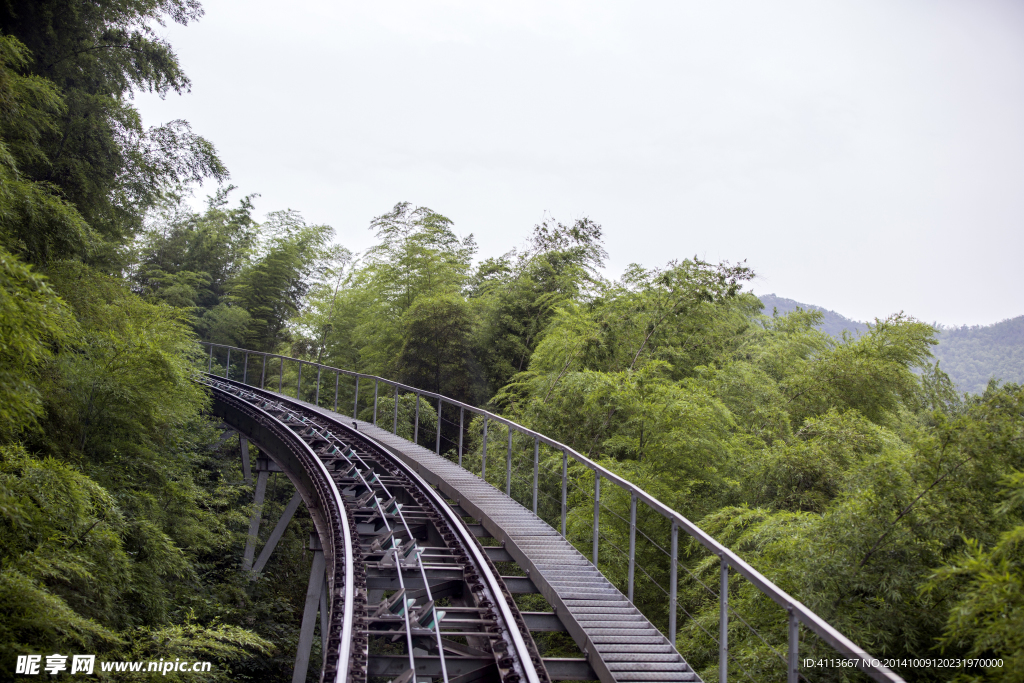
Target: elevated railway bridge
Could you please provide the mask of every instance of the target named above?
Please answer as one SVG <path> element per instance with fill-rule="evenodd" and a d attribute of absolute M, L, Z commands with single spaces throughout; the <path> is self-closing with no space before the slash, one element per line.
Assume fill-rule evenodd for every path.
<path fill-rule="evenodd" d="M 750 628 L 780 661 L 773 671 L 790 682 L 821 680 L 800 667 L 800 632 L 813 634 L 876 681 L 897 682 L 903 680 L 690 521 L 644 491 L 562 443 L 477 407 L 386 379 L 277 355 L 207 343 L 207 367 L 201 378 L 213 396 L 213 411 L 226 429 L 239 434 L 246 480 L 255 472 L 255 503 L 242 569 L 258 578 L 299 504 L 305 504 L 316 529 L 310 540 L 313 560 L 292 681 L 306 681 L 317 621 L 320 626 L 320 681 L 335 683 L 364 683 L 368 681 L 545 683 L 561 680 L 598 680 L 604 683 L 684 682 L 702 680 L 676 648 L 680 570 L 699 582 L 720 604 L 717 634 L 701 627 L 718 649 L 718 681 L 760 680 L 729 654 L 729 638 L 736 628 Z M 769 645 L 728 600 L 738 581 L 746 581 L 777 605 L 786 640 L 780 649 Z M 255 552 L 269 473 L 282 472 L 295 485 L 295 493 L 257 557 Z M 585 556 L 567 538 L 567 503 L 583 494 L 593 499 L 591 555 Z M 718 581 L 708 586 L 680 560 L 680 536 L 718 558 Z M 668 615 L 645 615 L 633 603 L 640 574 L 665 594 Z M 566 633 L 579 649 L 576 657 L 543 657 L 534 634 L 553 631 Z M 638 534 L 663 555 L 666 586 L 637 560 Z M 601 550 L 618 552 L 627 570 L 625 585 L 617 585 L 597 568 Z M 669 523 L 668 541 L 661 546 L 637 524 L 639 506 L 644 519 L 656 515 Z M 415 400 L 411 441 L 400 436 L 399 406 Z M 539 594 L 550 609 L 531 611 L 518 608 L 516 594 Z M 481 430 L 482 453 L 466 454 L 464 439 L 471 424 Z M 629 498 L 628 520 L 607 506 L 612 493 Z M 628 548 L 616 544 L 605 534 L 613 522 L 628 532 Z M 542 448 L 546 464 L 561 461 L 561 472 L 540 469 Z M 434 434 L 428 434 L 420 413 L 433 415 Z M 250 461 L 249 443 L 258 447 L 259 458 Z M 452 425 L 443 438 L 442 421 Z M 583 479 L 591 490 L 578 490 Z M 487 474 L 488 445 L 492 467 Z"/>

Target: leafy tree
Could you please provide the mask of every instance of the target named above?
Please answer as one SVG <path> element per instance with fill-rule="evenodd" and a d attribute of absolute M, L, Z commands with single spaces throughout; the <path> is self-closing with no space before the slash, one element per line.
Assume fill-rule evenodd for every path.
<path fill-rule="evenodd" d="M 336 251 L 329 248 L 329 241 L 333 235 L 333 229 L 325 225 L 307 225 L 296 211 L 271 213 L 261 228 L 261 235 L 252 258 L 231 283 L 229 303 L 236 304 L 246 310 L 251 318 L 247 339 L 256 350 L 273 350 L 286 339 L 286 322 L 300 311 L 303 299 L 315 282 L 322 278 Z"/>
<path fill-rule="evenodd" d="M 492 394 L 507 383 L 512 376 L 527 369 L 531 356 L 549 323 L 561 306 L 593 296 L 604 284 L 599 272 L 607 255 L 602 246 L 600 225 L 584 217 L 570 226 L 549 219 L 535 227 L 527 248 L 521 251 L 513 250 L 499 259 L 489 259 L 480 264 L 470 281 L 471 293 L 483 310 L 484 328 L 481 335 L 480 346 Z"/>
<path fill-rule="evenodd" d="M 462 240 L 453 232 L 451 220 L 424 207 L 412 207 L 408 202 L 397 204 L 391 212 L 375 218 L 369 229 L 375 231 L 380 243 L 366 252 L 352 276 L 352 294 L 358 315 L 358 322 L 352 333 L 354 344 L 360 351 L 360 363 L 363 368 L 378 374 L 394 374 L 398 357 L 403 343 L 403 316 L 418 297 L 460 293 L 468 277 L 471 259 L 477 248 L 471 234 Z"/>
<path fill-rule="evenodd" d="M 354 260 L 352 252 L 342 246 L 335 246 L 327 263 L 322 278 L 314 283 L 304 301 L 304 308 L 291 322 L 292 327 L 297 331 L 300 339 L 294 346 L 298 349 L 307 348 L 309 353 L 319 362 L 327 361 L 346 368 L 358 366 L 358 356 L 352 342 L 352 333 L 357 315 L 351 291 Z"/>
<path fill-rule="evenodd" d="M 223 190 L 200 217 L 173 204 L 191 181 L 226 175 L 210 144 L 191 133 L 184 121 L 145 130 L 128 100 L 136 87 L 164 92 L 188 89 L 170 47 L 156 37 L 155 27 L 164 15 L 183 22 L 200 14 L 197 2 L 173 1 L 124 3 L 12 2 L 0 7 L 0 364 L 0 608 L 0 652 L 6 660 L 18 653 L 76 649 L 119 660 L 176 656 L 215 660 L 214 672 L 197 680 L 280 679 L 290 676 L 288 657 L 274 653 L 292 649 L 308 568 L 302 549 L 311 525 L 300 516 L 282 542 L 294 552 L 274 561 L 283 578 L 270 589 L 254 589 L 236 570 L 244 539 L 246 494 L 236 462 L 215 457 L 216 433 L 205 414 L 206 395 L 193 380 L 197 349 L 191 328 L 196 313 L 226 306 L 212 322 L 217 334 L 248 333 L 247 310 L 230 305 L 229 290 L 252 260 L 274 250 L 259 251 L 248 201 L 228 210 Z M 309 256 L 316 240 L 279 230 L 269 237 L 298 244 L 300 255 Z M 148 235 L 137 241 L 147 209 L 170 206 Z M 301 289 L 316 268 L 302 262 L 290 287 Z M 267 504 L 283 506 L 291 492 L 276 492 Z"/>
<path fill-rule="evenodd" d="M 37 385 L 40 365 L 52 357 L 52 345 L 65 339 L 70 323 L 67 310 L 43 278 L 0 247 L 0 425 L 0 435 L 13 435 L 35 424 L 43 415 L 42 399 Z"/>
<path fill-rule="evenodd" d="M 176 307 L 200 309 L 197 314 L 210 310 L 222 302 L 227 295 L 230 284 L 245 266 L 256 241 L 258 226 L 252 216 L 252 195 L 243 197 L 236 208 L 228 208 L 228 195 L 234 187 L 220 187 L 208 200 L 206 211 L 201 214 L 192 211 L 181 202 L 167 204 L 137 243 L 137 264 L 133 267 L 132 278 L 135 291 L 152 300 L 162 300 Z"/>
<path fill-rule="evenodd" d="M 1001 534 L 995 544 L 987 549 L 978 540 L 968 540 L 961 555 L 936 571 L 924 588 L 929 591 L 947 590 L 948 584 L 956 584 L 956 600 L 950 611 L 940 643 L 944 652 L 949 650 L 970 658 L 1004 658 L 1003 667 L 989 669 L 984 673 L 977 671 L 962 672 L 956 679 L 964 681 L 1019 681 L 1024 670 L 1024 603 L 1024 525 L 1021 521 L 1021 508 L 1024 501 L 1024 473 L 1017 471 L 1002 480 L 1009 495 L 996 509 L 997 514 L 1018 523 Z"/>
<path fill-rule="evenodd" d="M 368 250 L 364 256 L 365 273 L 372 281 L 379 296 L 400 311 L 409 308 L 418 296 L 429 293 L 459 291 L 466 279 L 471 259 L 476 249 L 472 236 L 460 240 L 452 230 L 452 222 L 447 218 L 424 207 L 413 207 L 407 201 L 396 205 L 391 212 L 377 217 L 371 222 L 370 229 L 375 231 L 380 243 Z"/>
<path fill-rule="evenodd" d="M 475 373 L 472 349 L 472 319 L 468 304 L 456 294 L 419 296 L 403 316 L 404 342 L 397 361 L 400 380 L 404 383 L 434 391 L 464 401 L 471 400 L 474 393 L 472 383 Z"/>
<path fill-rule="evenodd" d="M 36 181 L 24 175 L 21 169 L 24 165 L 45 158 L 42 137 L 57 128 L 57 116 L 64 111 L 64 103 L 52 83 L 41 77 L 27 73 L 31 54 L 16 38 L 0 33 L 0 246 L 37 263 L 44 263 L 55 256 L 64 255 L 83 249 L 89 231 L 77 208 L 63 199 L 58 188 L 46 181 Z"/>
<path fill-rule="evenodd" d="M 0 7 L 0 31 L 19 40 L 31 53 L 30 74 L 53 84 L 49 93 L 35 80 L 34 92 L 40 96 L 57 92 L 64 99 L 60 118 L 35 118 L 36 125 L 21 126 L 20 143 L 10 148 L 20 172 L 29 180 L 55 185 L 102 241 L 87 244 L 92 260 L 113 269 L 124 260 L 123 247 L 141 229 L 144 212 L 181 184 L 211 177 L 222 179 L 227 175 L 211 143 L 192 133 L 187 123 L 180 120 L 146 130 L 128 99 L 135 88 L 162 94 L 186 91 L 190 85 L 169 45 L 157 37 L 156 28 L 166 16 L 183 25 L 202 15 L 196 0 L 78 3 L 67 0 L 15 0 Z M 81 255 L 67 221 L 44 221 L 47 230 L 36 238 L 49 252 L 33 249 L 32 260 Z M 40 102 L 37 111 L 53 110 L 54 101 Z"/>
<path fill-rule="evenodd" d="M 919 389 L 919 381 L 913 370 L 924 365 L 930 354 L 929 347 L 936 344 L 932 327 L 901 314 L 897 314 L 870 326 L 866 334 L 811 357 L 797 366 L 799 371 L 788 377 L 786 391 L 794 418 L 799 422 L 805 417 L 821 414 L 832 407 L 857 409 L 869 419 L 880 421 L 903 401 L 911 400 Z"/>

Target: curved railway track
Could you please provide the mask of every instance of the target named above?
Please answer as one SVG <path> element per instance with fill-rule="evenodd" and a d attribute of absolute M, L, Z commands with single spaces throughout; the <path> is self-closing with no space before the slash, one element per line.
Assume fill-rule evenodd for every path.
<path fill-rule="evenodd" d="M 327 637 L 321 681 L 364 683 L 368 678 L 385 677 L 403 683 L 429 678 L 450 683 L 499 680 L 505 683 L 551 683 L 523 617 L 495 567 L 445 498 L 388 448 L 349 425 L 273 393 L 206 374 L 204 380 L 214 397 L 214 413 L 257 445 L 290 477 L 307 505 L 323 547 L 328 593 Z"/>
<path fill-rule="evenodd" d="M 690 573 L 719 605 L 718 637 L 701 628 L 718 649 L 718 680 L 728 681 L 732 661 L 741 677 L 751 675 L 729 651 L 731 629 L 740 625 L 768 644 L 730 603 L 730 582 L 734 577 L 780 608 L 779 621 L 786 626 L 787 654 L 769 645 L 784 667 L 787 683 L 807 680 L 801 669 L 801 629 L 808 632 L 879 683 L 901 683 L 903 679 L 686 517 L 622 477 L 561 442 L 481 408 L 391 380 L 295 358 L 204 342 L 209 350 L 208 369 L 213 372 L 216 348 L 225 354 L 223 377 L 203 375 L 214 394 L 214 412 L 240 434 L 244 474 L 249 479 L 247 439 L 257 444 L 294 483 L 315 524 L 314 555 L 293 681 L 304 681 L 318 600 L 324 657 L 322 681 L 393 681 L 397 683 L 500 681 L 599 680 L 603 683 L 682 683 L 702 680 L 675 647 L 679 605 L 679 570 L 690 571 L 679 559 L 679 535 L 718 559 L 718 593 Z M 602 483 L 630 500 L 628 552 L 612 544 L 628 561 L 626 587 L 614 585 L 596 565 L 601 544 Z M 593 481 L 592 558 L 584 557 L 566 535 L 570 483 L 576 496 L 589 497 L 569 471 L 570 460 L 583 481 Z M 561 454 L 561 526 L 538 515 L 540 447 Z M 297 496 L 289 503 L 254 567 L 252 560 L 270 463 L 257 461 L 259 477 L 243 570 L 260 571 L 299 502 Z M 419 445 L 420 404 L 436 401 L 436 414 L 458 410 L 457 462 L 441 454 L 441 419 L 437 420 L 434 450 Z M 634 604 L 635 568 L 668 597 L 668 638 Z M 489 422 L 508 435 L 504 494 L 485 478 Z M 512 494 L 513 438 L 533 442 L 532 511 L 528 495 Z M 566 631 L 582 657 L 540 658 L 529 631 Z M 637 534 L 642 534 L 667 560 L 668 587 L 663 586 L 636 561 Z M 482 425 L 480 475 L 462 468 L 466 416 Z M 662 547 L 642 531 L 636 516 L 641 506 L 645 514 L 663 518 L 670 525 L 668 547 Z M 416 396 L 412 441 L 397 436 L 399 394 Z M 509 592 L 541 594 L 551 611 L 519 613 Z M 263 388 L 276 375 L 278 393 L 284 389 L 286 364 L 295 371 L 295 399 Z M 378 425 L 380 388 L 394 395 L 394 410 Z M 499 577 L 491 561 L 515 564 L 526 575 Z M 360 380 L 372 383 L 372 404 L 366 391 L 360 403 Z M 339 396 L 352 406 L 351 417 L 339 414 Z M 333 411 L 320 390 L 328 391 L 333 373 Z M 493 538 L 499 545 L 479 546 L 473 536 Z M 316 371 L 307 375 L 307 391 L 303 391 L 303 368 Z M 250 355 L 259 361 L 250 374 Z M 230 381 L 232 369 L 242 382 Z M 341 393 L 343 376 L 350 385 Z"/>

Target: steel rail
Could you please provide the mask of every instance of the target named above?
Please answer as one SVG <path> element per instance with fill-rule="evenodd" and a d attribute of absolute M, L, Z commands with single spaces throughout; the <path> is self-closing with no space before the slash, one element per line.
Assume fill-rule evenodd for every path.
<path fill-rule="evenodd" d="M 694 523 L 633 483 L 602 466 L 565 444 L 496 414 L 446 396 L 374 375 L 338 368 L 283 355 L 256 351 L 209 342 L 199 342 L 209 348 L 209 367 L 212 371 L 214 348 L 227 350 L 226 375 L 230 372 L 230 354 L 231 350 L 263 355 L 265 364 L 268 358 L 281 358 L 281 376 L 285 361 L 298 363 L 301 383 L 301 365 L 309 365 L 357 379 L 367 379 L 393 386 L 396 399 L 400 389 L 415 394 L 418 400 L 422 397 L 437 399 L 484 417 L 484 469 L 486 465 L 486 435 L 488 422 L 493 421 L 532 437 L 538 445 L 542 443 L 562 453 L 562 535 L 565 536 L 566 490 L 568 476 L 567 461 L 569 457 L 631 495 L 631 502 L 641 501 L 671 522 L 673 527 L 681 529 L 721 560 L 722 570 L 731 569 L 745 578 L 759 590 L 788 613 L 790 641 L 799 636 L 799 624 L 803 624 L 831 647 L 856 662 L 856 666 L 875 680 L 884 683 L 904 683 L 902 678 L 845 636 L 806 606 L 773 583 L 730 549 L 717 541 Z M 789 666 L 788 680 L 793 683 L 799 675 Z M 792 650 L 797 644 L 790 642 L 790 661 L 797 662 Z M 723 667 L 720 671 L 722 683 L 726 680 Z M 728 600 L 724 592 L 720 600 Z M 723 641 L 721 649 L 728 647 Z M 396 400 L 396 425 L 397 429 L 397 404 Z M 296 395 L 301 392 L 298 385 Z"/>
<path fill-rule="evenodd" d="M 402 612 L 406 630 L 406 638 L 410 668 L 414 671 L 416 670 L 412 631 L 410 620 L 410 606 L 406 605 Z M 402 572 L 401 562 L 396 560 L 396 575 L 398 579 L 400 590 L 404 593 L 406 588 Z M 357 470 L 357 475 L 367 489 L 373 491 L 372 485 L 368 482 L 364 473 Z M 382 514 L 381 518 L 387 531 L 391 533 L 392 529 L 385 515 Z M 371 467 L 361 458 L 357 455 L 361 463 L 366 467 L 368 471 L 372 471 Z M 439 652 L 443 667 L 444 657 L 443 650 Z M 406 524 L 406 531 L 409 532 L 410 538 L 414 537 Z M 381 486 L 389 496 L 389 493 L 381 482 Z M 418 553 L 418 560 L 422 569 L 422 562 Z M 377 500 L 377 507 L 381 506 L 381 501 Z M 443 680 L 447 683 L 447 675 Z"/>
<path fill-rule="evenodd" d="M 440 621 L 437 617 L 437 609 L 433 602 L 433 598 L 423 560 L 423 553 L 417 553 L 416 558 L 428 600 L 431 604 L 434 623 L 434 630 L 438 646 L 438 652 L 442 674 L 442 678 L 445 683 L 449 680 L 441 635 Z M 409 608 L 404 609 L 404 615 L 411 668 L 415 671 L 415 655 L 412 640 L 412 629 L 409 619 Z M 399 507 L 398 515 L 406 532 L 411 539 L 415 538 L 404 514 Z M 402 574 L 401 562 L 396 562 L 396 574 L 399 580 L 401 590 L 405 591 L 405 583 Z M 356 472 L 368 489 L 372 488 L 362 472 Z M 389 498 L 391 497 L 391 492 L 381 480 L 379 484 Z M 354 455 L 368 470 L 372 469 L 360 455 Z M 392 530 L 386 516 L 382 515 L 382 519 L 388 532 Z"/>
<path fill-rule="evenodd" d="M 336 567 L 339 549 L 344 557 L 344 583 L 342 595 L 343 606 L 341 628 L 341 635 L 336 666 L 335 683 L 345 683 L 348 678 L 352 652 L 350 635 L 353 625 L 354 593 L 354 568 L 351 532 L 342 497 L 329 473 L 321 460 L 304 440 L 286 425 L 268 412 L 206 380 L 205 385 L 230 404 L 234 398 L 242 401 L 247 409 L 253 412 L 264 425 L 270 427 L 276 436 L 293 448 L 298 448 L 312 464 L 313 468 L 303 467 L 307 474 L 322 487 L 326 486 L 332 494 L 332 498 L 319 500 L 321 510 L 333 511 L 342 534 L 342 548 L 334 548 L 334 534 L 321 534 L 321 538 L 326 538 L 330 543 Z M 335 590 L 330 590 L 329 595 L 329 609 L 332 613 L 338 607 L 334 603 Z M 324 670 L 328 669 L 327 651 L 324 655 Z M 333 577 L 336 584 L 337 576 L 336 570 Z M 271 455 L 271 449 L 266 449 L 267 455 Z M 319 493 L 319 487 L 314 486 L 314 490 Z"/>
<path fill-rule="evenodd" d="M 493 605 L 501 614 L 512 650 L 516 653 L 515 666 L 523 683 L 549 683 L 546 673 L 540 675 L 534 661 L 534 653 L 518 627 L 520 622 L 506 598 L 507 592 L 474 536 L 443 497 L 385 445 L 343 423 L 317 412 L 311 411 L 302 403 L 273 392 L 258 389 L 236 381 L 210 375 L 209 379 L 212 383 L 228 385 L 240 394 L 244 393 L 254 398 L 280 405 L 303 420 L 303 424 L 329 443 L 333 440 L 345 446 L 344 441 L 330 430 L 335 430 L 351 439 L 372 445 L 378 455 L 383 455 L 389 464 L 402 472 L 430 502 L 432 507 L 445 522 L 446 530 L 458 536 L 463 548 L 472 559 L 473 568 L 486 584 Z M 325 465 L 300 435 L 265 411 L 259 409 L 273 419 L 298 440 L 318 463 L 320 468 L 331 482 L 338 501 L 344 500 Z M 441 641 L 441 623 L 433 606 L 434 625 L 433 630 L 438 641 L 442 680 L 448 681 L 444 651 Z M 413 630 L 409 622 L 409 608 L 404 609 L 409 656 L 413 671 L 416 669 L 411 639 Z M 432 600 L 422 553 L 417 553 L 416 559 L 428 598 Z M 403 512 L 399 509 L 397 515 L 411 540 L 415 538 Z M 370 471 L 374 467 L 352 449 L 350 454 Z M 396 558 L 397 577 L 403 589 L 402 562 Z M 342 642 L 351 643 L 352 623 L 350 619 Z M 357 473 L 365 488 L 372 492 L 373 488 L 357 467 Z M 389 497 L 391 493 L 378 475 L 376 483 Z M 391 531 L 391 525 L 382 513 L 381 518 L 387 530 Z M 352 464 L 352 459 L 342 453 L 342 459 Z M 241 396 L 228 392 L 230 396 L 244 400 Z"/>
<path fill-rule="evenodd" d="M 397 455 L 392 454 L 395 463 L 409 476 L 422 482 L 426 495 L 432 498 L 436 508 L 448 519 L 450 529 L 459 534 L 464 545 L 473 557 L 474 563 L 479 567 L 489 569 L 490 563 L 472 534 L 458 518 L 441 495 L 425 481 Z M 523 667 L 523 673 L 529 683 L 540 683 L 540 678 L 531 659 L 526 642 L 516 625 L 517 621 L 504 595 L 500 581 L 494 573 L 489 571 L 481 571 L 481 577 L 488 581 L 488 587 L 496 598 L 495 603 L 501 612 L 517 650 L 523 654 L 518 658 Z M 385 445 L 362 433 L 361 437 L 373 443 L 386 452 L 392 452 Z"/>

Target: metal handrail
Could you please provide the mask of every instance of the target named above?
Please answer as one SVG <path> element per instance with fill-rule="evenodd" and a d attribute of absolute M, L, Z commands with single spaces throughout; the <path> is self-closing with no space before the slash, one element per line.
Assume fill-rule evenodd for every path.
<path fill-rule="evenodd" d="M 301 365 L 315 366 L 318 370 L 318 381 L 323 370 L 356 378 L 356 394 L 354 411 L 358 410 L 358 379 L 374 380 L 374 416 L 377 412 L 378 388 L 381 383 L 394 388 L 396 397 L 399 390 L 434 399 L 484 417 L 485 435 L 488 421 L 494 421 L 534 438 L 534 513 L 537 508 L 537 464 L 539 443 L 543 443 L 563 453 L 561 516 L 561 535 L 566 536 L 567 484 L 567 462 L 569 457 L 595 473 L 595 489 L 599 494 L 600 478 L 607 479 L 629 494 L 631 501 L 631 519 L 635 520 L 637 501 L 641 501 L 671 522 L 671 551 L 669 639 L 675 645 L 677 592 L 678 532 L 680 528 L 720 559 L 720 607 L 721 619 L 719 643 L 720 654 L 719 671 L 720 683 L 727 682 L 728 571 L 732 568 L 788 613 L 788 640 L 787 683 L 797 683 L 799 676 L 799 625 L 803 624 L 838 652 L 855 661 L 857 667 L 875 680 L 887 683 L 904 683 L 903 679 L 877 659 L 871 656 L 804 605 L 777 586 L 728 548 L 717 541 L 691 521 L 639 487 L 576 451 L 569 446 L 494 413 L 436 393 L 377 376 L 334 367 L 292 357 L 208 342 L 199 342 L 209 348 L 209 368 L 212 372 L 214 348 L 228 350 L 224 376 L 230 372 L 230 352 L 235 351 L 245 354 L 243 377 L 247 376 L 248 355 L 262 356 L 264 360 L 261 376 L 261 389 L 265 380 L 266 358 L 280 358 L 282 363 L 280 376 L 283 380 L 283 361 L 291 361 L 299 364 L 296 399 L 301 391 Z M 629 561 L 629 593 L 632 600 L 635 556 L 632 552 Z M 338 385 L 336 380 L 335 393 L 335 412 L 337 408 Z M 462 439 L 460 429 L 459 458 L 460 466 Z M 486 440 L 483 466 L 486 467 Z M 395 419 L 396 426 L 398 405 L 396 400 Z M 439 414 L 437 428 L 439 432 L 441 422 Z M 595 505 L 595 527 L 598 509 Z M 631 537 L 636 528 L 631 525 Z M 631 550 L 635 550 L 635 543 L 631 543 Z"/>

